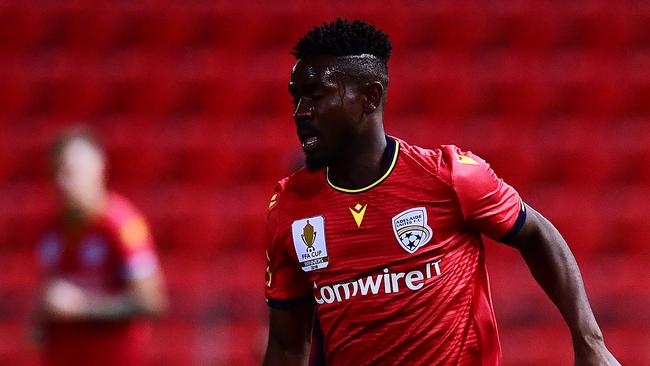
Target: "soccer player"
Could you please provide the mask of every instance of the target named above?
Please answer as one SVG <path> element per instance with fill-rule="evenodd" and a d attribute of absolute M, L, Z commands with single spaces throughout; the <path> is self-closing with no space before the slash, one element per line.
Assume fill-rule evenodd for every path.
<path fill-rule="evenodd" d="M 105 155 L 101 147 L 87 130 L 79 128 L 65 134 L 54 144 L 53 153 L 56 186 L 61 194 L 62 204 L 61 211 L 43 234 L 38 250 L 39 263 L 43 274 L 43 281 L 36 313 L 36 328 L 43 347 L 42 362 L 46 365 L 146 365 L 144 358 L 150 330 L 148 322 L 142 318 L 160 315 L 167 305 L 154 244 L 145 219 L 125 198 L 107 190 L 104 177 Z"/>
<path fill-rule="evenodd" d="M 537 281 L 561 312 L 571 332 L 576 365 L 619 365 L 606 347 L 588 301 L 577 264 L 565 241 L 549 221 L 522 201 L 517 191 L 496 176 L 484 159 L 450 144 L 426 150 L 384 133 L 383 113 L 389 81 L 387 63 L 392 49 L 387 35 L 366 22 L 338 20 L 312 29 L 297 44 L 292 53 L 297 57 L 288 88 L 294 100 L 294 117 L 307 166 L 277 184 L 269 206 L 267 250 L 266 295 L 270 309 L 270 331 L 264 365 L 304 365 L 308 362 L 314 319 L 320 324 L 327 365 L 498 365 L 502 355 L 490 295 L 481 233 L 518 249 Z"/>

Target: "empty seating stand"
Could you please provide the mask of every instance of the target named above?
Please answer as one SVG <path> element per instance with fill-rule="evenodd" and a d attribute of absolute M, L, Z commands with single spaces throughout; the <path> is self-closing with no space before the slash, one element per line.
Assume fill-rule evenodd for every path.
<path fill-rule="evenodd" d="M 453 143 L 486 159 L 500 176 L 517 188 L 527 202 L 550 218 L 565 234 L 578 259 L 611 348 L 625 365 L 650 364 L 647 350 L 649 285 L 642 269 L 648 261 L 650 182 L 650 8 L 642 3 L 595 0 L 580 2 L 496 2 L 470 1 L 393 3 L 377 2 L 180 2 L 170 0 L 95 4 L 73 1 L 9 1 L 0 5 L 0 207 L 0 364 L 33 365 L 35 352 L 17 336 L 25 323 L 36 277 L 31 259 L 37 235 L 33 228 L 51 214 L 54 200 L 47 146 L 61 129 L 77 123 L 91 124 L 108 149 L 110 185 L 133 200 L 148 216 L 160 251 L 172 298 L 172 313 L 157 324 L 151 358 L 156 365 L 259 365 L 266 340 L 266 310 L 263 297 L 265 214 L 274 183 L 302 163 L 286 87 L 294 59 L 289 53 L 296 40 L 311 27 L 338 16 L 367 19 L 388 32 L 394 43 L 385 123 L 388 132 L 425 147 Z M 570 337 L 551 304 L 535 306 L 545 300 L 515 251 L 489 243 L 488 255 L 506 365 L 542 365 L 571 363 Z M 623 312 L 612 303 L 617 301 L 631 310 Z"/>

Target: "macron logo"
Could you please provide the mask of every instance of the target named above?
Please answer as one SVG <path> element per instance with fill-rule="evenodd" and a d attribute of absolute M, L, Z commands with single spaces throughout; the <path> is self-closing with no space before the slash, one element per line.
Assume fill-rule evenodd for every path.
<path fill-rule="evenodd" d="M 320 305 L 325 303 L 330 304 L 334 302 L 340 302 L 356 296 L 377 295 L 381 293 L 388 294 L 400 292 L 400 285 L 412 291 L 420 290 L 424 285 L 425 280 L 441 275 L 440 263 L 441 259 L 434 262 L 428 263 L 424 266 L 424 270 L 415 270 L 408 272 L 390 272 L 388 268 L 384 268 L 381 274 L 335 284 L 319 287 L 314 281 L 314 297 L 316 302 Z"/>

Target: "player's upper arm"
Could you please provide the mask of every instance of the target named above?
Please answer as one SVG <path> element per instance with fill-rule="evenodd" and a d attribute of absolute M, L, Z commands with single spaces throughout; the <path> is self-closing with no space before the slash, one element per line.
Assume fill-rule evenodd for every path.
<path fill-rule="evenodd" d="M 454 146 L 445 146 L 443 150 L 443 159 L 450 172 L 452 186 L 457 195 L 464 220 L 474 229 L 495 240 L 506 241 L 518 232 L 525 220 L 526 214 L 525 206 L 516 190 L 499 178 L 485 161 L 470 152 L 465 152 Z"/>
<path fill-rule="evenodd" d="M 118 226 L 118 240 L 123 260 L 123 273 L 127 280 L 129 293 L 144 313 L 151 316 L 161 315 L 167 307 L 167 300 L 163 282 L 163 276 L 155 250 L 153 239 L 145 219 L 139 214 L 133 214 Z"/>
<path fill-rule="evenodd" d="M 311 288 L 306 281 L 306 277 L 290 251 L 293 247 L 290 235 L 279 227 L 279 213 L 284 199 L 281 185 L 278 185 L 272 197 L 267 218 L 266 247 L 266 254 L 267 264 L 265 272 L 265 292 L 268 305 L 273 308 L 288 308 L 305 301 L 312 301 Z"/>
<path fill-rule="evenodd" d="M 314 315 L 314 303 L 306 301 L 295 305 L 289 309 L 281 309 L 271 308 L 270 312 L 268 344 L 264 362 L 264 366 L 287 365 L 307 365 L 311 348 L 311 339 Z"/>
<path fill-rule="evenodd" d="M 526 212 L 526 218 L 520 230 L 512 235 L 504 242 L 511 246 L 521 250 L 526 248 L 530 245 L 538 245 L 543 238 L 547 236 L 549 232 L 556 230 L 552 224 L 541 214 L 526 204 L 524 204 Z"/>
<path fill-rule="evenodd" d="M 279 227 L 279 212 L 285 198 L 282 191 L 282 182 L 276 186 L 270 202 L 267 220 L 266 249 L 265 293 L 267 302 L 270 308 L 269 331 L 269 340 L 264 362 L 265 366 L 282 365 L 307 365 L 309 356 L 314 315 L 314 303 L 310 287 L 306 281 L 306 277 L 289 251 L 294 246 L 289 242 L 291 238 Z"/>

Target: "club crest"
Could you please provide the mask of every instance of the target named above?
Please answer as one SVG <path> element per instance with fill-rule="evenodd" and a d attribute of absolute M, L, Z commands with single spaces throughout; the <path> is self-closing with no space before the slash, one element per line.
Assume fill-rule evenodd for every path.
<path fill-rule="evenodd" d="M 325 239 L 324 219 L 322 215 L 294 221 L 292 225 L 292 233 L 294 246 L 298 260 L 303 271 L 308 272 L 315 270 L 326 268 L 329 263 Z"/>
<path fill-rule="evenodd" d="M 393 229 L 396 238 L 401 247 L 409 253 L 411 254 L 429 242 L 432 236 L 432 230 L 427 223 L 427 213 L 425 207 L 419 207 L 406 210 L 393 217 L 392 221 Z"/>

